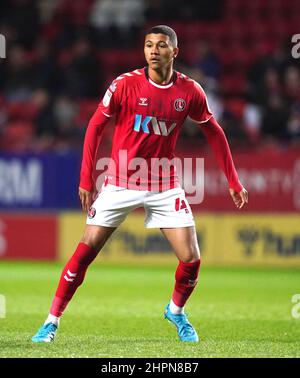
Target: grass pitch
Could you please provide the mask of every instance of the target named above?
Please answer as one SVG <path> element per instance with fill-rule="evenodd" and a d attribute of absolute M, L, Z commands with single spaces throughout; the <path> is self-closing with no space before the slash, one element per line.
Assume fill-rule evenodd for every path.
<path fill-rule="evenodd" d="M 199 283 L 186 308 L 190 320 L 197 330 L 202 340 L 199 344 L 182 343 L 178 341 L 175 327 L 163 319 L 163 310 L 169 299 L 173 288 L 175 267 L 112 266 L 95 264 L 90 267 L 84 283 L 78 290 L 63 317 L 55 342 L 50 344 L 33 344 L 30 339 L 46 318 L 63 264 L 6 262 L 0 263 L 0 294 L 4 295 L 6 300 L 6 318 L 0 318 L 0 357 L 183 357 L 300 357 L 300 318 L 296 319 L 292 317 L 291 310 L 294 305 L 291 301 L 293 295 L 300 292 L 300 270 L 221 268 L 201 267 Z"/>

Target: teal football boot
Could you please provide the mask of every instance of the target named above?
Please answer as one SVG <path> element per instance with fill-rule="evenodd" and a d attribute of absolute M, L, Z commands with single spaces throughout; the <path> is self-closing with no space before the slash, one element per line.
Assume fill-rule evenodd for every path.
<path fill-rule="evenodd" d="M 51 342 L 53 341 L 56 334 L 57 329 L 57 325 L 56 325 L 53 323 L 46 323 L 48 324 L 44 324 L 32 338 L 31 340 L 34 342 L 38 343 L 41 342 Z"/>
<path fill-rule="evenodd" d="M 170 310 L 170 305 L 168 304 L 165 309 L 164 316 L 165 319 L 172 323 L 176 326 L 179 338 L 181 341 L 190 342 L 198 342 L 199 338 L 196 331 L 192 325 L 190 323 L 187 318 L 187 314 L 172 314 Z"/>

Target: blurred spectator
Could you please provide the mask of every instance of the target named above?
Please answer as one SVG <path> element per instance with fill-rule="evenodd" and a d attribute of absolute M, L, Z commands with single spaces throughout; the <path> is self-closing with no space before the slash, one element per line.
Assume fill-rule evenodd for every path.
<path fill-rule="evenodd" d="M 14 42 L 24 47 L 29 48 L 33 45 L 35 40 L 37 36 L 37 32 L 39 29 L 39 14 L 37 6 L 37 2 L 34 0 L 12 0 L 7 7 L 4 6 L 4 13 L 1 19 L 1 23 L 14 31 L 15 37 Z"/>
<path fill-rule="evenodd" d="M 260 104 L 265 104 L 269 97 L 276 94 L 281 95 L 283 90 L 279 74 L 277 70 L 273 68 L 267 68 L 266 71 L 260 81 L 250 85 L 250 97 L 251 101 Z"/>
<path fill-rule="evenodd" d="M 126 44 L 136 43 L 136 38 L 132 32 L 138 30 L 144 24 L 144 15 L 145 9 L 144 4 L 144 0 L 96 0 L 90 12 L 90 23 L 98 32 L 98 40 L 100 44 L 109 46 L 113 43 L 119 43 L 119 46 Z"/>
<path fill-rule="evenodd" d="M 62 24 L 67 24 L 76 28 L 85 28 L 88 23 L 88 19 L 91 7 L 93 3 L 93 0 L 59 0 L 61 1 L 56 1 L 57 5 L 54 13 L 56 18 L 57 17 Z"/>
<path fill-rule="evenodd" d="M 289 116 L 289 112 L 288 108 L 281 97 L 277 94 L 273 94 L 268 98 L 267 105 L 264 109 L 263 113 L 263 117 L 262 130 L 263 134 L 269 137 L 278 139 L 278 141 L 287 141 L 287 124 Z"/>
<path fill-rule="evenodd" d="M 75 127 L 75 123 L 74 121 L 78 111 L 78 106 L 76 102 L 69 97 L 65 96 L 59 96 L 56 101 L 53 108 L 55 123 L 57 127 L 57 145 L 61 148 L 66 148 L 75 147 L 79 145 L 82 141 L 82 136 L 79 130 Z"/>
<path fill-rule="evenodd" d="M 194 61 L 192 65 L 196 68 L 202 71 L 205 76 L 218 80 L 220 75 L 220 64 L 218 59 L 216 55 L 212 51 L 208 42 L 204 40 L 196 41 L 194 45 L 194 52 L 195 56 Z"/>
<path fill-rule="evenodd" d="M 300 72 L 298 68 L 294 66 L 288 66 L 284 74 L 285 95 L 287 96 L 288 100 L 292 101 L 300 98 Z"/>
<path fill-rule="evenodd" d="M 272 1 L 264 3 L 263 19 L 254 6 L 249 15 L 242 0 L 224 2 L 218 0 L 51 0 L 11 0 L 0 2 L 0 33 L 6 37 L 7 59 L 0 59 L 0 146 L 4 149 L 40 150 L 58 148 L 81 148 L 85 127 L 108 83 L 118 75 L 141 65 L 142 46 L 145 29 L 156 23 L 167 23 L 178 32 L 180 52 L 175 67 L 200 83 L 205 90 L 211 110 L 224 129 L 234 148 L 251 144 L 253 148 L 265 144 L 266 138 L 271 138 L 278 143 L 290 143 L 299 140 L 300 98 L 300 59 L 292 59 L 290 35 L 298 33 L 297 15 L 300 11 L 300 3 L 284 3 L 285 13 L 290 15 L 288 21 L 282 13 L 275 11 L 276 17 L 272 18 L 276 4 Z M 182 135 L 188 145 L 202 139 L 197 127 L 188 121 Z"/>
<path fill-rule="evenodd" d="M 262 119 L 262 112 L 261 107 L 255 104 L 251 103 L 247 103 L 245 106 L 243 114 L 243 122 L 246 133 L 249 140 L 253 144 L 258 142 L 261 135 Z"/>
<path fill-rule="evenodd" d="M 100 78 L 99 77 L 99 65 L 92 47 L 90 41 L 85 38 L 81 38 L 74 42 L 71 51 L 71 61 L 62 69 L 62 91 L 68 95 L 78 99 L 88 97 L 95 97 L 99 95 Z"/>
<path fill-rule="evenodd" d="M 10 48 L 8 52 L 8 58 L 6 64 L 4 68 L 4 77 L 3 90 L 5 98 L 9 101 L 23 101 L 29 99 L 32 93 L 34 84 L 34 69 L 31 64 L 30 59 L 23 47 L 17 45 Z"/>
<path fill-rule="evenodd" d="M 116 0 L 112 1 L 108 0 L 96 0 L 91 10 L 90 18 L 91 24 L 97 28 L 106 28 L 110 26 L 110 25 L 114 25 L 121 29 L 125 29 L 130 28 L 131 25 L 142 25 L 144 22 L 144 0 Z"/>
<path fill-rule="evenodd" d="M 59 130 L 60 133 L 63 134 L 69 130 L 72 130 L 73 126 L 73 121 L 77 112 L 77 106 L 75 102 L 69 97 L 65 96 L 61 96 L 59 97 L 58 97 L 54 105 L 54 111 L 55 121 Z"/>
<path fill-rule="evenodd" d="M 243 127 L 244 100 L 234 99 L 225 103 L 224 109 L 220 123 L 233 147 L 245 147 L 248 141 L 247 136 Z"/>
<path fill-rule="evenodd" d="M 249 75 L 249 79 L 254 82 L 261 81 L 265 75 L 267 70 L 271 68 L 277 72 L 281 76 L 285 70 L 291 58 L 290 55 L 290 51 L 286 51 L 285 46 L 279 44 L 278 46 L 273 46 L 274 42 L 270 40 L 270 43 L 258 44 L 259 51 L 261 56 L 251 67 Z"/>
<path fill-rule="evenodd" d="M 223 4 L 222 0 L 184 0 L 186 1 L 178 0 L 169 0 L 159 1 L 147 0 L 146 9 L 147 19 L 152 20 L 163 20 L 167 21 L 174 20 L 211 20 L 220 19 L 222 12 Z"/>
<path fill-rule="evenodd" d="M 40 38 L 35 45 L 35 51 L 34 78 L 33 82 L 35 88 L 42 88 L 46 89 L 51 93 L 57 91 L 59 87 L 58 67 L 56 61 L 56 57 L 53 49 L 48 42 Z"/>
<path fill-rule="evenodd" d="M 55 9 L 57 9 L 60 0 L 39 0 L 37 4 L 38 9 L 41 23 L 46 23 L 51 22 Z"/>
<path fill-rule="evenodd" d="M 2 133 L 3 134 L 9 117 L 7 108 L 5 105 L 4 99 L 0 97 L 0 137 Z"/>
<path fill-rule="evenodd" d="M 38 89 L 40 90 L 35 91 L 32 97 L 31 101 L 31 105 L 34 109 L 35 114 L 36 134 L 39 137 L 52 137 L 57 135 L 56 121 L 54 117 L 53 109 L 53 105 L 50 97 L 47 91 L 42 89 Z"/>
<path fill-rule="evenodd" d="M 292 107 L 290 116 L 288 122 L 287 129 L 290 139 L 300 141 L 300 102 L 296 103 L 292 106 Z"/>
<path fill-rule="evenodd" d="M 213 91 L 207 90 L 206 92 L 208 104 L 210 109 L 213 114 L 215 119 L 220 122 L 223 114 L 224 112 L 224 104 L 221 97 L 220 96 L 217 91 Z"/>

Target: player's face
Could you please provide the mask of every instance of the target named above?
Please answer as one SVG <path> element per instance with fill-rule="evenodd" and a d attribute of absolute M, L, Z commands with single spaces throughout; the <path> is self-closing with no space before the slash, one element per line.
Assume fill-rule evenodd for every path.
<path fill-rule="evenodd" d="M 145 38 L 144 52 L 146 60 L 150 68 L 154 70 L 159 70 L 166 66 L 168 66 L 178 54 L 178 48 L 173 47 L 169 38 L 169 37 L 163 34 L 147 34 Z"/>

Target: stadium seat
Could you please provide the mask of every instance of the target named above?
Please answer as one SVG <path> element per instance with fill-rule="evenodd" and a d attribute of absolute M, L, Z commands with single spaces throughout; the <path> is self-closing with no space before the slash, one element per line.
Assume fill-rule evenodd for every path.
<path fill-rule="evenodd" d="M 19 102 L 9 103 L 6 105 L 8 110 L 9 115 L 11 120 L 19 120 L 21 119 L 27 121 L 32 121 L 35 117 L 37 115 L 38 109 L 35 104 L 30 102 L 31 101 L 27 101 L 25 102 Z"/>
<path fill-rule="evenodd" d="M 34 126 L 32 123 L 24 121 L 16 121 L 8 124 L 5 130 L 4 134 L 1 139 L 1 148 L 6 151 L 30 151 L 34 134 Z"/>
<path fill-rule="evenodd" d="M 238 98 L 234 98 L 227 100 L 225 103 L 225 108 L 238 119 L 242 119 L 244 111 L 245 105 L 245 100 Z"/>
<path fill-rule="evenodd" d="M 230 74 L 232 75 L 227 75 L 222 77 L 221 80 L 221 90 L 224 94 L 225 95 L 232 96 L 236 96 L 243 95 L 245 91 L 246 87 L 246 81 L 245 76 L 236 74 Z"/>

